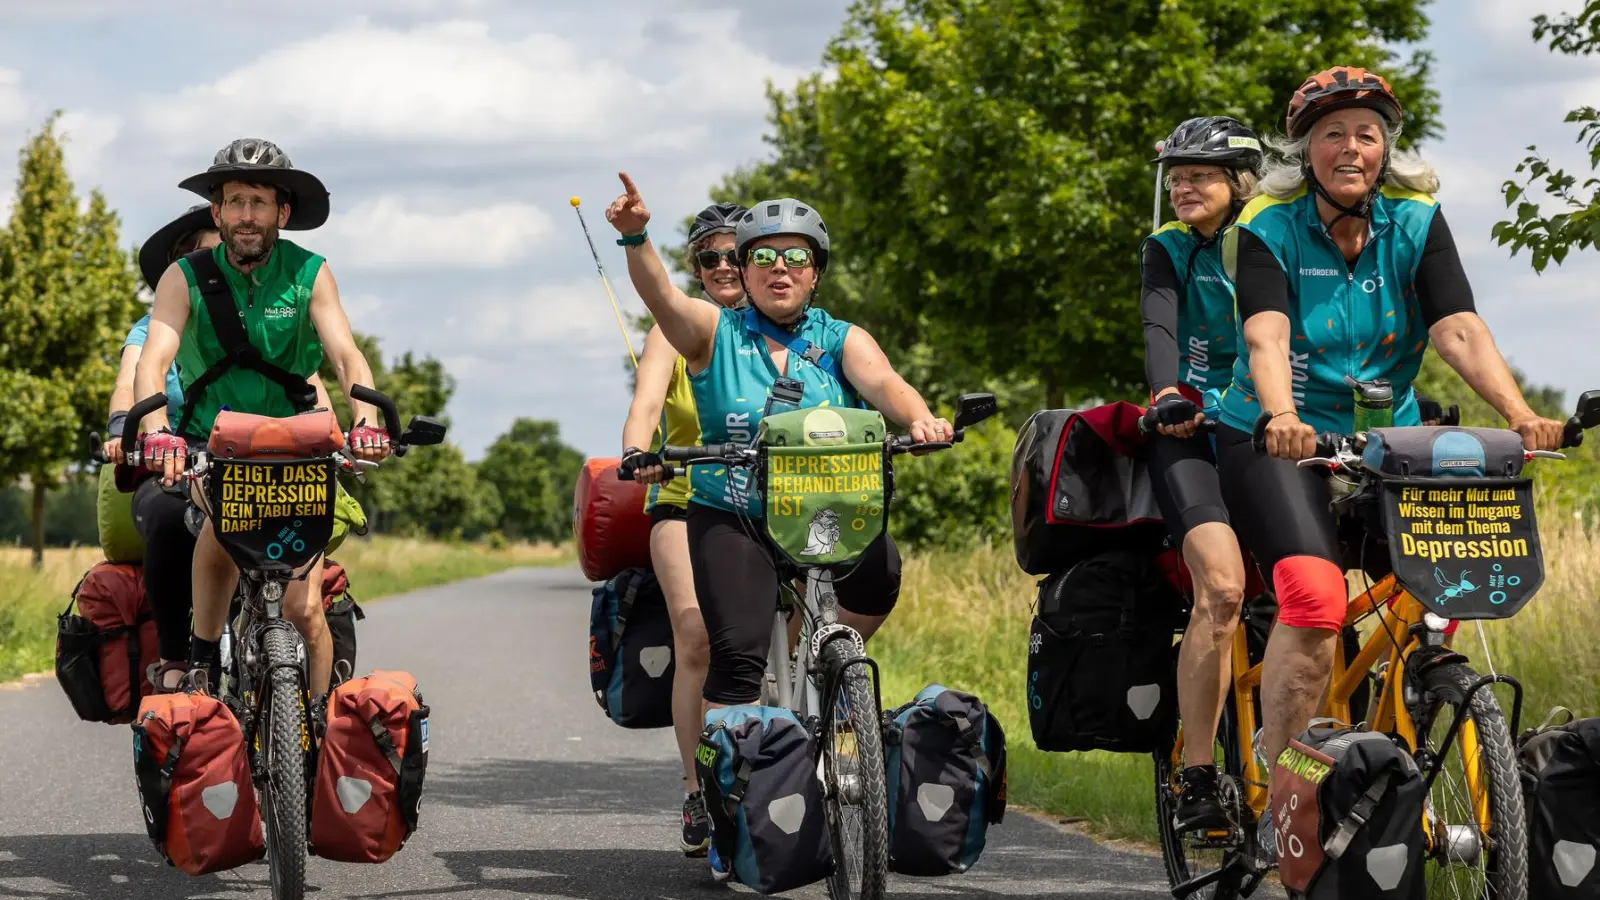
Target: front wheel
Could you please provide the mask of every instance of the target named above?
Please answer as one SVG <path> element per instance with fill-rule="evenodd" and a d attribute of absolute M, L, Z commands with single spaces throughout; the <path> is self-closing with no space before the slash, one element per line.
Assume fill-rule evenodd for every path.
<path fill-rule="evenodd" d="M 826 881 L 827 895 L 834 900 L 880 900 L 886 895 L 888 875 L 888 800 L 880 712 L 869 667 L 848 662 L 865 655 L 861 645 L 854 638 L 835 638 L 822 647 L 823 672 L 838 679 L 838 696 L 831 708 L 822 710 L 824 748 L 825 804 L 836 863 L 835 873 Z"/>
<path fill-rule="evenodd" d="M 1463 724 L 1426 799 L 1425 820 L 1429 847 L 1426 876 L 1428 897 L 1477 898 L 1484 900 L 1528 900 L 1528 861 L 1524 803 L 1514 741 L 1497 700 L 1488 687 L 1473 693 Z M 1423 695 L 1413 714 L 1419 739 L 1418 760 L 1425 765 L 1434 759 L 1478 675 L 1463 663 L 1445 663 L 1428 668 L 1421 677 Z"/>
<path fill-rule="evenodd" d="M 266 697 L 261 698 L 264 719 L 257 734 L 263 745 L 266 779 L 261 792 L 273 900 L 304 900 L 308 832 L 306 775 L 309 737 L 294 634 L 283 628 L 268 628 L 263 644 L 268 668 Z"/>

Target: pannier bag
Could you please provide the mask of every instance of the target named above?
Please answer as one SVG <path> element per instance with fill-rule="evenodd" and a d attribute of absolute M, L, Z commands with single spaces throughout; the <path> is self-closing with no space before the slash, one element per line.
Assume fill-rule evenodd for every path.
<path fill-rule="evenodd" d="M 1600 818 L 1595 815 L 1595 799 L 1600 796 L 1600 717 L 1571 721 L 1559 726 L 1546 724 L 1523 739 L 1519 752 L 1525 790 L 1530 871 L 1530 896 L 1546 900 L 1600 900 L 1600 866 L 1596 865 L 1600 838 Z"/>
<path fill-rule="evenodd" d="M 1032 734 L 1039 749 L 1047 751 L 1101 750 L 1144 753 L 1170 748 L 1177 722 L 1175 632 L 1182 626 L 1184 605 L 1152 556 L 1133 552 L 1109 552 L 1085 559 L 1066 572 L 1043 581 L 1030 634 L 1026 690 Z"/>
<path fill-rule="evenodd" d="M 1514 478 L 1521 474 L 1525 460 L 1523 443 L 1519 435 L 1509 430 L 1442 426 L 1373 428 L 1363 452 L 1363 464 L 1386 475 L 1402 477 L 1473 477 Z"/>
<path fill-rule="evenodd" d="M 89 570 L 74 590 L 67 608 L 59 615 L 56 660 L 57 679 L 80 719 L 124 725 L 133 721 L 142 697 L 154 690 L 145 673 L 159 659 L 155 625 L 145 595 L 141 567 L 101 562 Z"/>
<path fill-rule="evenodd" d="M 651 566 L 649 541 L 652 523 L 645 509 L 648 487 L 640 482 L 619 480 L 616 473 L 620 462 L 617 458 L 588 459 L 580 471 L 574 495 L 573 529 L 581 571 L 591 581 L 604 581 L 629 568 L 647 568 Z"/>
<path fill-rule="evenodd" d="M 740 883 L 762 894 L 778 893 L 813 884 L 834 872 L 834 860 L 818 772 L 818 753 L 813 737 L 788 708 L 742 705 L 710 710 L 696 755 L 696 767 L 712 826 L 712 839 L 717 853 Z"/>
<path fill-rule="evenodd" d="M 675 668 L 673 632 L 664 596 L 653 571 L 631 567 L 593 590 L 589 652 L 591 685 L 596 701 L 614 723 L 627 728 L 661 728 L 673 725 L 671 700 Z"/>
<path fill-rule="evenodd" d="M 135 773 L 148 834 L 165 861 L 192 876 L 232 869 L 263 857 L 265 848 L 245 742 L 239 723 L 224 702 L 197 692 L 152 695 L 143 700 L 133 731 Z"/>
<path fill-rule="evenodd" d="M 424 704 L 414 678 L 406 672 L 378 671 L 342 683 L 328 697 L 326 730 L 318 756 L 311 815 L 310 836 L 312 852 L 323 858 L 343 862 L 382 863 L 398 851 L 416 829 L 427 761 L 429 707 Z"/>
<path fill-rule="evenodd" d="M 132 512 L 132 493 L 124 493 L 118 488 L 115 478 L 115 465 L 102 465 L 98 474 L 96 508 L 98 536 L 101 547 L 107 562 L 137 564 L 143 561 L 146 545 L 137 529 Z"/>
<path fill-rule="evenodd" d="M 894 711 L 886 735 L 886 751 L 890 868 L 897 873 L 916 876 L 936 876 L 965 872 L 977 861 L 985 845 L 987 827 L 1002 821 L 1006 802 L 1006 748 L 1003 730 L 981 701 L 969 694 L 933 684 L 920 691 L 911 702 Z"/>
<path fill-rule="evenodd" d="M 1137 452 L 1144 440 L 1136 425 L 1142 410 L 1133 404 L 1119 402 L 1085 410 L 1045 410 L 1034 414 L 1018 433 L 1010 474 L 1011 514 L 1016 559 L 1023 570 L 1035 576 L 1064 571 L 1083 558 L 1111 549 L 1160 546 L 1167 530 L 1150 485 L 1146 464 Z"/>
<path fill-rule="evenodd" d="M 1279 758 L 1272 779 L 1271 805 L 1280 877 L 1285 887 L 1309 900 L 1339 900 L 1356 897 L 1384 900 L 1421 900 L 1425 895 L 1422 817 L 1426 792 L 1424 780 L 1413 758 L 1383 734 L 1313 720 L 1312 726 L 1290 745 Z"/>
<path fill-rule="evenodd" d="M 364 619 L 364 612 L 349 592 L 349 579 L 346 570 L 332 559 L 325 559 L 321 591 L 324 614 L 332 640 L 334 657 L 332 680 L 333 686 L 354 676 L 357 649 L 356 621 Z"/>

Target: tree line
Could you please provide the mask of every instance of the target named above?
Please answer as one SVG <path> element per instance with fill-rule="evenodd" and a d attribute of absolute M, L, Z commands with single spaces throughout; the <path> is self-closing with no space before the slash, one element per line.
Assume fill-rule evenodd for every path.
<path fill-rule="evenodd" d="M 39 554 L 44 546 L 97 541 L 91 434 L 104 431 L 109 400 L 127 330 L 147 310 L 134 264 L 138 249 L 122 246 L 120 219 L 97 188 L 82 203 L 65 167 L 65 136 L 57 133 L 58 113 L 20 148 L 14 206 L 0 233 L 0 541 L 29 544 Z M 490 446 L 483 460 L 471 464 L 454 443 L 388 461 L 379 474 L 352 488 L 367 510 L 374 531 L 452 539 L 565 540 L 569 533 L 570 502 L 583 454 L 563 443 L 555 422 L 520 418 Z M 356 335 L 373 370 L 377 388 L 395 397 L 403 414 L 443 416 L 456 385 L 439 360 L 407 351 L 386 364 L 375 337 Z M 322 373 L 342 422 L 349 427 L 349 410 L 326 363 Z"/>

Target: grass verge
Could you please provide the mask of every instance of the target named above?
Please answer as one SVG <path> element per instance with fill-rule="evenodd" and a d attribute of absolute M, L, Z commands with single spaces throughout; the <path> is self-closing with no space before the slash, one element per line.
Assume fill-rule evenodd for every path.
<path fill-rule="evenodd" d="M 395 593 L 477 577 L 506 569 L 525 566 L 562 564 L 572 561 L 570 548 L 521 544 L 500 548 L 386 537 L 348 540 L 335 557 L 349 569 L 353 594 L 364 603 Z M 0 546 L 0 683 L 28 672 L 44 671 L 53 668 L 56 616 L 66 607 L 70 594 L 83 573 L 103 558 L 98 547 L 47 550 L 42 569 L 32 568 L 30 550 Z"/>
<path fill-rule="evenodd" d="M 889 708 L 907 701 L 918 690 L 933 681 L 974 693 L 988 704 L 1007 733 L 1011 801 L 1064 818 L 1081 819 L 1096 836 L 1155 843 L 1152 760 L 1147 756 L 1101 753 L 1043 753 L 1032 744 L 1025 699 L 1025 667 L 1031 608 L 1038 580 L 1018 570 L 1008 546 L 965 553 L 926 553 L 905 561 L 902 593 L 896 613 L 872 644 L 873 655 L 882 663 L 884 702 Z M 1554 704 L 1569 706 L 1580 716 L 1597 714 L 1595 697 L 1600 694 L 1600 608 L 1600 561 L 1594 537 L 1577 519 L 1547 515 L 1540 528 L 1547 571 L 1543 587 L 1524 610 L 1512 619 L 1484 624 L 1482 631 L 1470 624 L 1462 628 L 1454 646 L 1486 674 L 1483 643 L 1486 639 L 1495 671 L 1515 675 L 1525 686 L 1524 728 L 1537 724 Z M 1496 689 L 1507 716 L 1511 711 L 1511 691 Z"/>

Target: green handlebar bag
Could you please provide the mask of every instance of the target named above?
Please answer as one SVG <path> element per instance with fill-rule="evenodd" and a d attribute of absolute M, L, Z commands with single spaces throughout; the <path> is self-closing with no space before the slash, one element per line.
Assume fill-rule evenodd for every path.
<path fill-rule="evenodd" d="M 778 548 L 795 564 L 809 566 L 849 563 L 859 558 L 873 541 L 886 531 L 889 494 L 885 447 L 886 431 L 883 417 L 876 411 L 835 407 L 816 407 L 764 417 L 759 427 L 758 440 L 763 447 L 762 478 L 766 530 Z"/>

